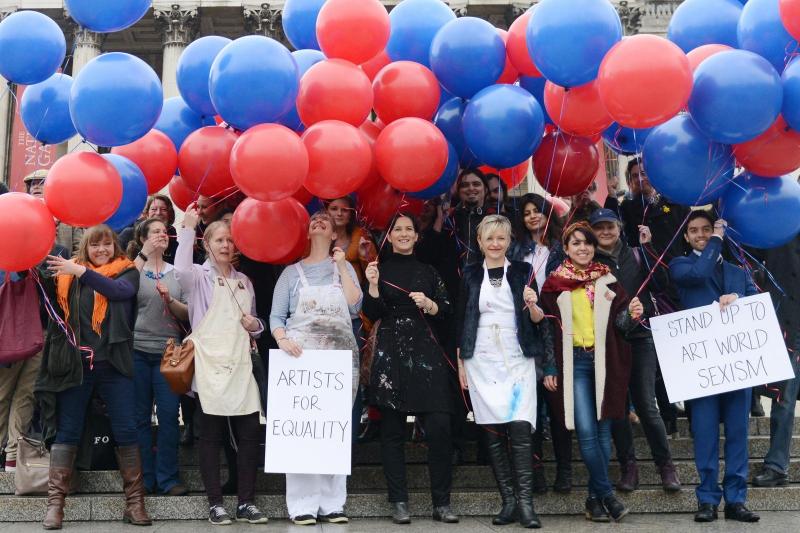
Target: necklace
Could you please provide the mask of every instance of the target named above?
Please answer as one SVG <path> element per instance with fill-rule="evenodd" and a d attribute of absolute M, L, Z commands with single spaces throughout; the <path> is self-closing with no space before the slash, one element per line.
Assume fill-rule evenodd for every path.
<path fill-rule="evenodd" d="M 152 279 L 158 281 L 164 277 L 164 273 L 160 273 L 156 274 L 157 273 L 147 270 L 143 272 L 145 273 L 146 278 Z"/>

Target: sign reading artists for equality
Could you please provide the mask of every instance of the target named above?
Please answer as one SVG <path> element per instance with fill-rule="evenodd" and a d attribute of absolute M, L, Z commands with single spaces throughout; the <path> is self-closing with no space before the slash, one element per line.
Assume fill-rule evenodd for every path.
<path fill-rule="evenodd" d="M 763 293 L 755 296 L 740 298 L 722 311 L 718 303 L 651 318 L 650 322 L 660 365 L 670 402 L 693 399 L 780 381 L 794 377 L 788 354 L 769 293 Z"/>
<path fill-rule="evenodd" d="M 347 475 L 351 474 L 352 350 L 304 350 L 301 356 L 296 358 L 281 350 L 269 350 L 268 402 L 266 418 L 265 472 L 306 474 L 340 474 Z"/>

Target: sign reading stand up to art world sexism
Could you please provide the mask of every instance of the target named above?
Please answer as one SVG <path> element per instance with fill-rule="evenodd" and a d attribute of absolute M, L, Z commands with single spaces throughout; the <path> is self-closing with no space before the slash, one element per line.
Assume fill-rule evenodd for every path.
<path fill-rule="evenodd" d="M 769 293 L 738 299 L 723 310 L 718 303 L 651 318 L 650 322 L 660 365 L 670 402 L 693 399 L 780 381 L 794 377 L 788 354 Z"/>
<path fill-rule="evenodd" d="M 352 401 L 352 352 L 347 350 L 304 350 L 301 356 L 296 358 L 281 350 L 269 350 L 268 402 L 266 418 L 265 472 L 305 474 L 338 474 L 349 475 L 351 471 L 351 446 L 352 432 L 351 423 Z"/>

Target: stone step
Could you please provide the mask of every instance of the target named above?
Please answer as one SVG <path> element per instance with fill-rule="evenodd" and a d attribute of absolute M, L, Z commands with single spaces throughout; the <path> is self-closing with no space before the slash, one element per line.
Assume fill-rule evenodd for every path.
<path fill-rule="evenodd" d="M 620 497 L 633 513 L 652 513 L 693 512 L 697 505 L 693 488 L 686 488 L 676 494 L 665 494 L 661 489 L 644 489 Z M 79 495 L 68 497 L 64 516 L 67 521 L 120 521 L 124 504 L 120 495 Z M 147 509 L 154 520 L 202 520 L 207 518 L 208 506 L 205 495 L 193 494 L 185 497 L 151 496 L 146 498 Z M 748 493 L 748 508 L 759 511 L 800 511 L 800 483 L 777 489 L 750 489 Z M 459 490 L 452 493 L 452 506 L 457 513 L 464 516 L 486 516 L 498 512 L 500 500 L 496 490 Z M 0 522 L 34 522 L 43 519 L 46 506 L 46 497 L 24 497 L 0 496 Z M 549 493 L 535 498 L 536 511 L 544 515 L 582 515 L 586 494 L 582 491 L 574 491 L 568 495 Z M 346 510 L 352 518 L 366 517 L 389 517 L 392 511 L 383 492 L 362 492 L 349 493 Z M 256 503 L 270 518 L 286 518 L 286 512 L 284 495 L 257 495 Z M 414 491 L 409 494 L 411 511 L 414 516 L 429 517 L 431 510 L 430 495 L 425 491 Z M 233 511 L 236 501 L 235 497 L 225 497 L 225 507 Z"/>
<path fill-rule="evenodd" d="M 462 465 L 453 470 L 453 490 L 492 490 L 495 486 L 495 481 L 489 466 L 473 465 Z M 117 471 L 80 471 L 79 478 L 78 494 L 99 494 L 120 493 L 122 489 L 121 479 Z M 382 466 L 356 466 L 348 481 L 349 491 L 382 491 L 386 489 Z M 259 471 L 256 488 L 259 493 L 280 494 L 285 491 L 285 477 L 281 474 L 265 474 Z M 428 489 L 430 485 L 427 465 L 409 465 L 407 470 L 409 489 L 416 490 Z M 693 461 L 679 461 L 675 463 L 680 480 L 686 485 L 695 485 L 699 483 L 699 478 Z M 204 492 L 204 487 L 199 470 L 195 466 L 181 471 L 181 479 L 190 492 Z M 657 469 L 652 462 L 639 464 L 641 487 L 660 486 L 660 477 Z M 0 494 L 8 495 L 14 493 L 14 473 L 1 472 L 0 477 Z M 588 472 L 582 464 L 576 464 L 573 470 L 573 482 L 576 487 L 585 487 L 588 482 Z M 790 465 L 789 479 L 800 480 L 800 459 L 794 459 Z M 550 485 L 555 480 L 555 464 L 548 462 L 545 466 L 545 477 Z M 619 465 L 613 460 L 610 469 L 610 479 L 615 480 L 620 476 Z M 750 471 L 754 472 L 761 468 L 762 461 L 753 459 L 750 463 Z M 228 479 L 223 471 L 222 480 Z M 721 467 L 720 476 L 724 473 Z"/>

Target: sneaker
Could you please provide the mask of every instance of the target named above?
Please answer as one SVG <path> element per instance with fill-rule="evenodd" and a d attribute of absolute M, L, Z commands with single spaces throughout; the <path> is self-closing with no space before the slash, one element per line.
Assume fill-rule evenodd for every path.
<path fill-rule="evenodd" d="M 236 514 L 236 522 L 247 522 L 251 524 L 262 524 L 268 522 L 268 518 L 253 504 L 242 504 L 237 507 Z"/>
<path fill-rule="evenodd" d="M 227 513 L 223 506 L 219 505 L 215 505 L 210 507 L 209 514 L 209 522 L 213 525 L 230 525 L 232 522 L 230 517 Z"/>
<path fill-rule="evenodd" d="M 6 460 L 5 465 L 5 471 L 8 472 L 15 472 L 16 470 L 16 460 Z"/>
<path fill-rule="evenodd" d="M 318 517 L 318 521 L 332 523 L 337 524 L 341 524 L 348 523 L 349 521 L 348 517 L 342 512 L 326 514 Z"/>
<path fill-rule="evenodd" d="M 293 518 L 292 520 L 295 525 L 316 525 L 317 521 L 313 515 L 300 515 Z"/>

